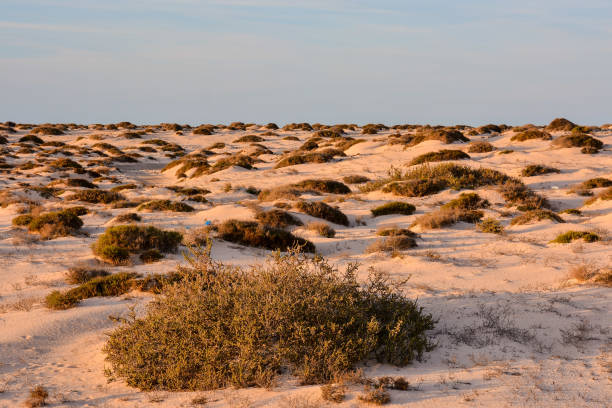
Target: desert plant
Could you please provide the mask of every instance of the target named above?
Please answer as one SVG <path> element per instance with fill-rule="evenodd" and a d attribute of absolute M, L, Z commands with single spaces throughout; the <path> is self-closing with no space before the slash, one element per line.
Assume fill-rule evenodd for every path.
<path fill-rule="evenodd" d="M 296 208 L 300 211 L 316 218 L 321 218 L 336 224 L 347 226 L 349 225 L 349 221 L 345 214 L 338 209 L 330 206 L 323 202 L 314 202 L 300 201 L 296 204 Z"/>
<path fill-rule="evenodd" d="M 130 253 L 137 253 L 155 248 L 161 252 L 174 252 L 182 240 L 182 236 L 179 232 L 162 230 L 151 226 L 131 225 L 121 225 L 109 227 L 98 239 L 92 247 L 94 254 L 106 261 L 113 264 L 122 264 L 128 262 Z"/>
<path fill-rule="evenodd" d="M 550 207 L 547 199 L 537 194 L 531 190 L 523 183 L 517 180 L 509 180 L 498 187 L 499 192 L 509 205 L 517 205 L 517 208 L 522 211 L 527 210 L 535 210 Z"/>
<path fill-rule="evenodd" d="M 183 212 L 191 212 L 195 209 L 191 206 L 182 202 L 178 202 L 169 200 L 154 200 L 139 205 L 137 208 L 138 211 L 148 210 L 149 211 L 160 211 Z"/>
<path fill-rule="evenodd" d="M 551 142 L 553 147 L 564 148 L 581 147 L 586 150 L 582 153 L 595 153 L 604 147 L 602 141 L 591 136 L 583 133 L 572 133 L 572 134 L 561 136 Z"/>
<path fill-rule="evenodd" d="M 533 139 L 537 139 L 548 140 L 552 139 L 552 136 L 548 133 L 535 128 L 532 128 L 519 132 L 515 134 L 511 137 L 511 141 L 518 141 L 520 142 Z"/>
<path fill-rule="evenodd" d="M 302 247 L 304 252 L 315 252 L 315 246 L 309 241 L 294 235 L 284 230 L 267 226 L 256 222 L 233 220 L 228 220 L 217 226 L 218 237 L 226 241 L 237 243 L 247 246 L 263 248 L 271 250 L 277 250 L 286 251 L 297 245 Z"/>
<path fill-rule="evenodd" d="M 596 234 L 591 232 L 583 231 L 571 231 L 571 230 L 564 233 L 558 235 L 554 240 L 550 241 L 550 243 L 570 243 L 575 240 L 581 239 L 585 242 L 595 242 L 600 240 L 600 237 Z"/>
<path fill-rule="evenodd" d="M 544 174 L 555 173 L 560 173 L 559 169 L 554 168 L 543 165 L 529 165 L 524 167 L 521 172 L 521 176 L 526 177 L 530 177 Z"/>
<path fill-rule="evenodd" d="M 326 401 L 337 403 L 341 403 L 345 399 L 346 391 L 346 386 L 339 384 L 328 384 L 321 386 L 321 398 Z"/>
<path fill-rule="evenodd" d="M 582 215 L 582 211 L 578 210 L 579 209 L 569 208 L 571 209 L 566 209 L 559 212 L 562 214 L 568 214 L 580 216 Z"/>
<path fill-rule="evenodd" d="M 608 187 L 612 186 L 612 180 L 611 180 L 607 178 L 600 177 L 596 177 L 598 178 L 593 178 L 585 181 L 581 183 L 581 187 L 587 189 L 599 188 L 604 187 Z"/>
<path fill-rule="evenodd" d="M 410 215 L 414 213 L 416 209 L 415 206 L 409 203 L 395 201 L 389 202 L 374 208 L 370 210 L 374 217 L 393 214 L 397 214 Z"/>
<path fill-rule="evenodd" d="M 450 144 L 456 142 L 469 142 L 469 138 L 465 137 L 461 132 L 455 129 L 446 129 L 440 128 L 436 129 L 432 128 L 422 128 L 417 131 L 415 135 L 408 136 L 407 146 L 413 146 L 428 140 L 439 140 L 446 144 Z"/>
<path fill-rule="evenodd" d="M 138 222 L 142 220 L 141 216 L 136 213 L 123 213 L 125 214 L 121 214 L 114 218 L 114 222 L 121 223 L 125 223 Z"/>
<path fill-rule="evenodd" d="M 576 127 L 576 124 L 564 118 L 556 118 L 546 127 L 548 130 L 555 131 L 569 131 Z"/>
<path fill-rule="evenodd" d="M 521 225 L 531 223 L 535 221 L 539 221 L 547 219 L 556 222 L 561 223 L 565 222 L 560 216 L 549 210 L 543 209 L 538 209 L 536 210 L 529 210 L 511 220 L 511 225 Z"/>
<path fill-rule="evenodd" d="M 478 229 L 482 232 L 489 233 L 501 234 L 504 232 L 504 228 L 502 224 L 497 220 L 493 218 L 485 218 L 477 224 Z"/>
<path fill-rule="evenodd" d="M 288 212 L 277 209 L 273 209 L 271 210 L 258 212 L 255 217 L 258 221 L 265 225 L 275 228 L 283 228 L 287 227 L 291 225 L 303 225 L 303 223 L 296 217 Z"/>
<path fill-rule="evenodd" d="M 367 177 L 358 175 L 350 175 L 343 177 L 344 184 L 345 183 L 350 184 L 361 184 L 369 181 L 371 180 Z"/>
<path fill-rule="evenodd" d="M 485 153 L 493 151 L 495 148 L 491 143 L 483 141 L 481 141 L 471 142 L 468 148 L 468 152 L 471 153 Z"/>
<path fill-rule="evenodd" d="M 612 187 L 610 187 L 603 191 L 602 191 L 593 197 L 585 201 L 585 204 L 588 205 L 593 203 L 599 199 L 602 200 L 612 200 Z"/>
<path fill-rule="evenodd" d="M 413 225 L 418 225 L 425 229 L 436 229 L 446 227 L 461 221 L 471 223 L 477 223 L 484 215 L 482 211 L 476 210 L 468 210 L 456 208 L 440 208 L 440 209 L 421 215 L 414 221 Z"/>
<path fill-rule="evenodd" d="M 358 399 L 363 402 L 368 404 L 379 405 L 384 405 L 390 402 L 390 397 L 389 393 L 382 387 L 371 389 L 367 388 L 364 394 L 358 396 Z"/>
<path fill-rule="evenodd" d="M 74 266 L 69 268 L 65 279 L 67 284 L 81 284 L 86 282 L 94 278 L 102 276 L 106 276 L 111 273 L 104 269 L 95 268 L 84 266 Z"/>
<path fill-rule="evenodd" d="M 65 199 L 71 201 L 81 201 L 91 203 L 99 203 L 108 204 L 117 201 L 126 199 L 122 195 L 116 192 L 109 191 L 96 189 L 79 190 Z"/>
<path fill-rule="evenodd" d="M 391 234 L 383 238 L 379 239 L 372 244 L 367 247 L 366 250 L 367 253 L 378 252 L 384 252 L 395 253 L 404 250 L 416 247 L 417 245 L 416 241 L 412 233 L 411 235 L 395 234 Z"/>
<path fill-rule="evenodd" d="M 17 226 L 27 226 L 34 218 L 35 217 L 31 214 L 22 214 L 12 219 L 12 225 Z"/>
<path fill-rule="evenodd" d="M 441 208 L 450 209 L 471 210 L 475 210 L 489 207 L 490 203 L 485 199 L 481 198 L 477 193 L 461 193 L 458 197 L 450 201 L 442 206 Z"/>
<path fill-rule="evenodd" d="M 420 155 L 411 160 L 409 164 L 412 165 L 416 165 L 425 163 L 430 162 L 434 162 L 454 160 L 470 159 L 469 155 L 460 150 L 451 150 L 445 149 L 437 152 L 431 152 Z"/>
<path fill-rule="evenodd" d="M 159 250 L 155 249 L 150 249 L 142 252 L 139 256 L 140 260 L 145 264 L 152 263 L 156 262 L 164 258 L 164 256 Z"/>
<path fill-rule="evenodd" d="M 335 236 L 336 232 L 331 226 L 326 223 L 322 222 L 311 222 L 307 224 L 306 228 L 309 230 L 317 232 L 320 236 L 328 238 L 332 238 Z"/>
<path fill-rule="evenodd" d="M 326 150 L 302 154 L 293 154 L 285 157 L 275 164 L 275 168 L 279 168 L 296 165 L 307 163 L 324 163 L 328 162 L 332 160 L 337 156 L 346 156 L 341 150 L 331 149 Z"/>
<path fill-rule="evenodd" d="M 256 135 L 245 135 L 233 141 L 233 143 L 240 143 L 257 142 L 261 142 L 265 140 L 261 137 Z"/>
<path fill-rule="evenodd" d="M 294 184 L 291 186 L 301 190 L 308 191 L 315 191 L 321 193 L 346 194 L 351 192 L 350 188 L 341 182 L 325 179 L 308 179 Z"/>
<path fill-rule="evenodd" d="M 284 367 L 306 384 L 326 382 L 373 354 L 382 362 L 403 366 L 432 348 L 426 332 L 433 328 L 434 322 L 383 273 L 371 271 L 369 279 L 365 284 L 357 283 L 354 264 L 344 273 L 340 273 L 321 258 L 310 259 L 300 254 L 274 254 L 266 264 L 245 269 L 213 261 L 206 251 L 194 251 L 189 268 L 180 268 L 181 280 L 163 289 L 163 295 L 150 303 L 145 316 L 131 319 L 112 332 L 104 348 L 113 375 L 126 380 L 127 384 L 145 390 L 161 389 L 174 390 L 203 390 L 234 386 L 240 387 L 269 385 Z"/>
<path fill-rule="evenodd" d="M 45 387 L 41 385 L 37 385 L 30 390 L 28 398 L 25 402 L 26 407 L 31 408 L 43 407 L 43 406 L 47 405 L 47 398 L 49 397 L 49 393 Z"/>
<path fill-rule="evenodd" d="M 42 239 L 52 239 L 58 237 L 71 235 L 77 232 L 83 225 L 83 221 L 71 211 L 56 211 L 42 214 L 33 218 L 28 225 L 28 230 L 32 232 L 39 232 Z"/>

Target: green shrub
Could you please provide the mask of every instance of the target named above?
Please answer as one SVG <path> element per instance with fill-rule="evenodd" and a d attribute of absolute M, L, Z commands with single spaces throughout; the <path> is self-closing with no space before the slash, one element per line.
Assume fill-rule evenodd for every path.
<path fill-rule="evenodd" d="M 12 225 L 17 226 L 26 226 L 35 218 L 30 214 L 24 214 L 16 217 L 12 219 Z"/>
<path fill-rule="evenodd" d="M 535 128 L 531 128 L 526 130 L 525 130 L 515 134 L 511 137 L 511 141 L 518 141 L 520 142 L 533 139 L 538 139 L 549 140 L 553 137 L 548 133 Z"/>
<path fill-rule="evenodd" d="M 441 209 L 420 216 L 414 221 L 413 225 L 418 225 L 425 229 L 437 229 L 452 225 L 459 222 L 477 223 L 484 215 L 482 211 L 474 210 L 467 210 L 455 208 L 439 208 Z"/>
<path fill-rule="evenodd" d="M 147 264 L 156 262 L 164 258 L 164 256 L 159 250 L 155 249 L 149 249 L 141 253 L 139 257 L 143 263 Z"/>
<path fill-rule="evenodd" d="M 493 218 L 486 218 L 477 224 L 479 230 L 485 233 L 490 233 L 501 234 L 504 232 L 504 228 L 502 224 L 497 220 Z"/>
<path fill-rule="evenodd" d="M 341 274 L 320 258 L 312 260 L 298 254 L 275 254 L 266 265 L 244 269 L 211 260 L 206 253 L 196 252 L 196 256 L 190 259 L 192 266 L 178 271 L 185 277 L 174 285 L 165 287 L 162 295 L 149 304 L 145 317 L 129 320 L 111 333 L 104 349 L 113 376 L 124 379 L 128 385 L 144 390 L 208 390 L 228 387 L 269 386 L 282 369 L 298 377 L 304 385 L 325 382 L 354 368 L 356 364 L 373 355 L 380 361 L 403 366 L 433 347 L 426 333 L 435 326 L 432 317 L 426 314 L 382 273 L 372 271 L 369 279 L 364 285 L 356 281 L 355 266 Z"/>
<path fill-rule="evenodd" d="M 77 192 L 66 198 L 69 201 L 81 201 L 91 203 L 99 203 L 108 204 L 117 201 L 126 199 L 122 195 L 116 192 L 109 191 L 96 189 L 88 189 L 86 190 L 81 190 Z"/>
<path fill-rule="evenodd" d="M 46 298 L 45 304 L 48 308 L 60 310 L 66 309 L 74 306 L 82 300 L 94 297 L 117 296 L 129 292 L 134 287 L 134 278 L 138 276 L 134 273 L 123 272 L 115 274 L 96 277 L 80 285 L 65 292 L 55 291 L 51 292 Z"/>
<path fill-rule="evenodd" d="M 277 209 L 273 209 L 271 210 L 258 212 L 255 217 L 259 222 L 265 225 L 275 228 L 283 228 L 287 227 L 291 225 L 303 225 L 302 221 L 288 212 Z"/>
<path fill-rule="evenodd" d="M 344 184 L 345 183 L 350 184 L 361 184 L 369 181 L 371 180 L 367 177 L 358 175 L 350 175 L 343 177 Z"/>
<path fill-rule="evenodd" d="M 169 200 L 154 200 L 139 205 L 137 208 L 138 211 L 148 210 L 151 211 L 161 211 L 184 212 L 191 212 L 195 209 L 191 206 L 182 202 L 178 202 Z"/>
<path fill-rule="evenodd" d="M 477 193 L 461 193 L 458 197 L 450 201 L 442 206 L 442 208 L 454 209 L 469 210 L 475 210 L 489 207 L 490 203 L 485 199 L 481 198 Z"/>
<path fill-rule="evenodd" d="M 392 214 L 397 214 L 410 215 L 414 213 L 416 209 L 414 205 L 408 203 L 393 201 L 394 202 L 389 202 L 372 209 L 371 208 L 371 212 L 374 217 Z"/>
<path fill-rule="evenodd" d="M 325 179 L 308 179 L 294 184 L 291 186 L 304 191 L 315 191 L 321 193 L 343 194 L 347 194 L 351 192 L 350 188 L 341 182 Z"/>
<path fill-rule="evenodd" d="M 562 218 L 553 212 L 549 210 L 541 209 L 531 210 L 527 211 L 520 215 L 512 219 L 511 225 L 519 225 L 531 223 L 535 221 L 540 221 L 546 219 L 556 222 L 561 223 L 565 222 Z"/>
<path fill-rule="evenodd" d="M 296 208 L 300 211 L 317 218 L 321 218 L 336 224 L 347 226 L 349 225 L 349 221 L 345 214 L 338 209 L 330 206 L 325 203 L 321 202 L 314 202 L 300 201 L 296 204 Z"/>
<path fill-rule="evenodd" d="M 555 173 L 560 173 L 560 170 L 555 168 L 549 167 L 542 165 L 529 165 L 523 168 L 521 172 L 521 176 L 526 177 L 530 177 L 544 174 Z"/>
<path fill-rule="evenodd" d="M 468 148 L 468 152 L 471 153 L 485 153 L 493 151 L 495 149 L 494 147 L 491 143 L 483 141 L 481 141 L 471 142 Z"/>
<path fill-rule="evenodd" d="M 28 225 L 28 230 L 34 232 L 39 232 L 42 239 L 52 239 L 58 237 L 71 235 L 77 232 L 83 225 L 83 221 L 75 214 L 69 211 L 56 211 L 42 214 L 32 218 L 31 222 Z"/>
<path fill-rule="evenodd" d="M 553 240 L 549 242 L 554 243 L 569 243 L 575 240 L 581 239 L 587 242 L 595 242 L 600 240 L 600 238 L 597 234 L 589 232 L 583 231 L 567 231 L 567 232 L 560 234 Z"/>
<path fill-rule="evenodd" d="M 460 150 L 451 150 L 446 149 L 436 152 L 431 152 L 420 155 L 411 160 L 410 165 L 416 165 L 425 163 L 430 162 L 435 162 L 453 160 L 470 159 L 469 155 Z"/>
<path fill-rule="evenodd" d="M 296 246 L 300 246 L 304 252 L 315 252 L 315 246 L 309 241 L 294 235 L 282 229 L 274 228 L 255 222 L 250 221 L 228 220 L 217 227 L 218 237 L 223 240 L 236 243 L 247 246 L 269 249 L 274 250 L 286 251 Z"/>
<path fill-rule="evenodd" d="M 163 253 L 168 252 L 174 252 L 182 240 L 182 235 L 178 232 L 161 230 L 152 226 L 132 225 L 121 225 L 109 227 L 98 239 L 92 247 L 94 254 L 106 261 L 115 264 L 122 264 L 129 261 L 129 253 L 137 253 L 152 249 L 156 249 Z"/>
<path fill-rule="evenodd" d="M 335 236 L 336 232 L 331 226 L 326 223 L 322 222 L 309 222 L 306 227 L 307 229 L 312 231 L 316 231 L 320 236 L 328 238 L 332 238 Z"/>

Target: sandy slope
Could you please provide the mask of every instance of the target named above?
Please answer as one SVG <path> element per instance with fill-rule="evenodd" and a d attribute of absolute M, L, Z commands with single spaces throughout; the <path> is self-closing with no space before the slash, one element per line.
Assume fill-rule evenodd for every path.
<path fill-rule="evenodd" d="M 410 276 L 409 293 L 439 320 L 434 334 L 439 346 L 422 361 L 403 368 L 368 363 L 364 368 L 366 376 L 402 375 L 415 387 L 409 392 L 391 391 L 392 406 L 436 407 L 443 406 L 505 406 L 604 407 L 612 405 L 612 293 L 609 288 L 573 284 L 566 279 L 571 266 L 590 262 L 604 267 L 612 261 L 611 241 L 596 243 L 548 244 L 557 234 L 569 230 L 597 230 L 605 234 L 612 226 L 612 200 L 581 207 L 585 197 L 567 193 L 572 185 L 593 177 L 612 177 L 612 130 L 595 135 L 606 143 L 607 149 L 596 155 L 581 154 L 578 148 L 552 150 L 548 141 L 510 142 L 511 132 L 487 138 L 499 151 L 510 147 L 515 153 L 503 155 L 497 152 L 474 154 L 465 164 L 492 168 L 516 177 L 526 164 L 544 164 L 561 169 L 561 173 L 525 178 L 526 185 L 548 197 L 556 209 L 582 208 L 583 216 L 564 215 L 567 224 L 547 222 L 508 227 L 511 216 L 501 218 L 508 231 L 503 237 L 477 232 L 471 224 L 461 223 L 441 230 L 423 231 L 417 247 L 394 258 L 381 253 L 365 254 L 364 249 L 377 239 L 376 230 L 382 226 L 408 227 L 415 218 L 460 194 L 449 190 L 424 198 L 404 199 L 418 207 L 415 215 L 371 217 L 368 209 L 397 197 L 383 193 L 356 194 L 335 203 L 353 222 L 352 228 L 335 225 L 336 237 L 323 239 L 300 227 L 293 232 L 314 241 L 318 251 L 340 266 L 358 260 L 363 274 L 371 265 L 401 277 Z M 64 311 L 50 311 L 39 302 L 51 289 L 68 287 L 63 280 L 65 270 L 76 263 L 95 263 L 90 246 L 114 216 L 127 210 L 91 204 L 95 213 L 82 216 L 88 236 L 58 238 L 51 241 L 29 242 L 10 224 L 20 204 L 0 208 L 0 407 L 20 406 L 32 385 L 43 384 L 51 391 L 51 406 L 106 407 L 190 406 L 194 393 L 142 393 L 119 382 L 106 383 L 102 349 L 106 332 L 117 324 L 107 316 L 125 316 L 133 304 L 139 311 L 151 296 L 136 292 L 117 298 L 85 299 L 78 307 Z M 160 172 L 169 158 L 117 165 L 120 171 L 112 173 L 123 183 L 136 183 L 145 187 L 124 192 L 128 198 L 173 198 L 173 193 L 162 186 L 175 185 L 206 187 L 210 204 L 195 204 L 197 212 L 184 214 L 156 212 L 142 214 L 144 223 L 175 229 L 197 228 L 207 220 L 220 221 L 230 218 L 251 219 L 255 213 L 244 204 L 258 200 L 236 186 L 268 188 L 309 178 L 339 178 L 353 173 L 373 178 L 383 177 L 391 165 L 402 168 L 414 156 L 443 148 L 466 148 L 432 140 L 407 150 L 384 143 L 386 133 L 367 135 L 349 134 L 367 140 L 346 150 L 347 157 L 330 163 L 302 165 L 273 169 L 277 156 L 263 155 L 253 171 L 235 167 L 210 175 L 178 182 L 173 171 Z M 210 393 L 211 406 L 303 406 L 304 401 L 318 402 L 319 386 L 300 387 L 291 379 L 282 379 L 275 390 L 228 390 Z M 190 152 L 218 142 L 229 143 L 224 151 L 237 152 L 246 146 L 230 142 L 240 135 L 258 132 L 224 132 L 210 136 L 180 135 L 163 131 L 147 137 L 178 143 Z M 215 241 L 212 257 L 245 265 L 264 259 L 267 251 Z M 86 136 L 106 132 L 108 142 L 127 150 L 141 141 L 117 138 L 118 132 L 73 131 L 69 135 L 44 137 L 84 146 L 95 143 Z M 281 135 L 261 143 L 276 153 L 298 148 L 310 132 L 277 132 Z M 116 268 L 112 270 L 134 270 L 144 274 L 168 271 L 184 260 L 176 253 L 155 264 Z M 17 183 L 46 184 L 50 178 L 35 169 L 10 178 L 2 176 L 0 188 L 16 187 Z M 499 218 L 506 203 L 495 190 L 484 188 L 477 192 L 495 205 L 485 212 Z M 341 406 L 358 406 L 356 386 Z M 280 140 L 288 134 L 297 135 L 302 141 Z M 224 192 L 225 183 L 232 183 L 233 191 Z M 27 133 L 7 135 L 13 141 Z M 305 222 L 314 218 L 297 214 Z M 59 201 L 44 204 L 51 209 Z M 271 201 L 259 205 L 271 209 Z M 13 160 L 25 161 L 27 154 Z M 353 225 L 358 218 L 364 225 Z"/>

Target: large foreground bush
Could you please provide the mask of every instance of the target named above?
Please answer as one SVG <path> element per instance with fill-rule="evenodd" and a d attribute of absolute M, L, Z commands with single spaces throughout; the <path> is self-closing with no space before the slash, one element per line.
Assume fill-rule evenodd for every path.
<path fill-rule="evenodd" d="M 434 327 L 433 318 L 401 293 L 399 286 L 382 273 L 371 272 L 367 282 L 360 284 L 355 278 L 356 266 L 351 266 L 343 274 L 319 258 L 312 260 L 299 253 L 276 254 L 265 264 L 244 269 L 212 261 L 208 252 L 197 251 L 190 260 L 191 267 L 178 270 L 183 277 L 178 283 L 166 286 L 159 297 L 150 304 L 144 317 L 130 320 L 112 332 L 104 349 L 113 375 L 126 380 L 129 385 L 145 390 L 159 389 L 174 390 L 204 390 L 232 386 L 268 386 L 281 371 L 287 370 L 306 384 L 326 382 L 338 375 L 354 368 L 356 364 L 370 357 L 396 365 L 406 365 L 433 347 L 426 333 Z"/>

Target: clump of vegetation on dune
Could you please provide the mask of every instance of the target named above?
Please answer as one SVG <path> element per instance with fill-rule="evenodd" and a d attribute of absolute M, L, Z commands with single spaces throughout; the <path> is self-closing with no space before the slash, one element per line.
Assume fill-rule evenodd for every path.
<path fill-rule="evenodd" d="M 581 152 L 585 154 L 593 154 L 599 152 L 603 147 L 603 143 L 602 141 L 591 136 L 583 133 L 577 132 L 572 132 L 571 134 L 558 137 L 557 139 L 553 140 L 551 144 L 554 147 L 561 148 L 582 147 Z"/>
<path fill-rule="evenodd" d="M 170 200 L 153 200 L 139 205 L 137 208 L 138 211 L 148 210 L 149 211 L 161 211 L 184 212 L 191 212 L 195 209 L 191 206 L 182 202 L 178 202 Z"/>
<path fill-rule="evenodd" d="M 149 304 L 145 317 L 130 319 L 112 332 L 104 348 L 113 376 L 124 379 L 128 385 L 145 390 L 209 390 L 227 387 L 270 386 L 281 371 L 288 371 L 305 384 L 325 383 L 353 369 L 360 362 L 372 356 L 383 362 L 404 366 L 433 348 L 428 332 L 434 327 L 434 319 L 403 294 L 399 285 L 381 272 L 371 271 L 369 279 L 364 283 L 356 281 L 356 266 L 352 265 L 343 274 L 320 258 L 310 259 L 300 253 L 274 254 L 264 265 L 241 268 L 212 260 L 207 251 L 196 251 L 189 259 L 191 266 L 177 270 L 182 278 L 177 283 L 163 287 L 162 294 Z"/>
<path fill-rule="evenodd" d="M 599 199 L 600 200 L 612 200 L 612 187 L 610 187 L 591 198 L 585 201 L 585 204 L 588 205 L 593 203 Z"/>
<path fill-rule="evenodd" d="M 486 153 L 495 150 L 495 148 L 491 143 L 483 141 L 481 141 L 471 142 L 468 148 L 468 152 L 471 153 Z"/>
<path fill-rule="evenodd" d="M 137 254 L 147 250 L 155 249 L 163 253 L 174 252 L 182 240 L 182 236 L 179 232 L 162 230 L 152 226 L 146 226 L 132 224 L 128 225 L 121 225 L 109 227 L 98 239 L 92 247 L 93 253 L 108 263 L 117 265 L 126 264 L 130 262 L 130 254 Z"/>
<path fill-rule="evenodd" d="M 313 193 L 318 194 L 322 193 L 341 194 L 347 194 L 351 192 L 350 188 L 341 182 L 327 179 L 308 179 L 297 183 L 281 186 L 271 189 L 267 189 L 258 193 L 258 200 L 265 201 L 281 198 L 295 199 L 304 193 Z"/>
<path fill-rule="evenodd" d="M 612 185 L 612 180 L 606 178 L 600 177 L 596 177 L 598 178 L 594 178 L 584 181 L 581 185 L 582 188 L 589 189 L 605 187 L 611 187 Z"/>
<path fill-rule="evenodd" d="M 286 251 L 295 246 L 300 246 L 304 252 L 315 252 L 315 246 L 309 241 L 294 235 L 282 229 L 270 227 L 270 226 L 251 221 L 228 220 L 216 227 L 218 237 L 223 240 L 236 243 L 247 246 L 276 250 Z"/>
<path fill-rule="evenodd" d="M 547 130 L 554 131 L 569 131 L 576 127 L 577 125 L 570 121 L 564 118 L 555 118 L 546 128 Z"/>
<path fill-rule="evenodd" d="M 361 184 L 369 181 L 371 180 L 367 177 L 359 175 L 349 175 L 344 177 L 343 178 L 343 182 L 349 184 Z"/>
<path fill-rule="evenodd" d="M 415 226 L 419 226 L 425 229 L 437 229 L 452 225 L 458 222 L 477 223 L 484 215 L 482 211 L 457 208 L 440 208 L 440 209 L 424 214 L 416 219 L 412 225 Z"/>
<path fill-rule="evenodd" d="M 125 200 L 125 197 L 117 192 L 95 189 L 87 189 L 78 191 L 71 195 L 66 198 L 66 200 L 71 201 L 81 201 L 91 203 L 100 203 L 107 204 L 121 200 Z"/>
<path fill-rule="evenodd" d="M 333 149 L 325 149 L 325 150 L 307 153 L 302 153 L 292 154 L 283 158 L 276 164 L 275 168 L 279 168 L 296 165 L 308 163 L 324 163 L 328 162 L 332 160 L 336 157 L 344 157 L 345 155 L 341 150 Z"/>
<path fill-rule="evenodd" d="M 525 177 L 529 177 L 546 174 L 555 173 L 560 173 L 560 170 L 556 168 L 550 167 L 543 165 L 529 165 L 524 167 L 521 172 L 521 176 Z"/>
<path fill-rule="evenodd" d="M 485 218 L 477 224 L 477 228 L 482 232 L 486 233 L 503 234 L 504 232 L 504 228 L 502 224 L 497 220 L 493 218 Z"/>
<path fill-rule="evenodd" d="M 236 154 L 228 157 L 222 158 L 218 160 L 214 164 L 207 172 L 209 174 L 215 173 L 231 167 L 236 166 L 244 168 L 249 170 L 253 168 L 255 161 L 252 157 L 240 154 Z"/>
<path fill-rule="evenodd" d="M 566 223 L 560 216 L 553 212 L 549 210 L 541 209 L 536 210 L 531 210 L 527 211 L 520 215 L 512 219 L 511 225 L 520 225 L 527 224 L 543 220 L 549 220 L 560 223 Z"/>
<path fill-rule="evenodd" d="M 450 201 L 442 206 L 441 208 L 448 209 L 473 210 L 490 207 L 489 201 L 480 197 L 477 193 L 461 193 L 458 197 Z"/>
<path fill-rule="evenodd" d="M 574 231 L 570 230 L 557 236 L 554 240 L 550 241 L 552 243 L 569 243 L 575 240 L 581 239 L 585 242 L 595 242 L 600 240 L 600 237 L 596 234 L 591 232 L 585 231 Z"/>
<path fill-rule="evenodd" d="M 409 203 L 394 201 L 393 202 L 389 202 L 379 206 L 372 209 L 371 208 L 371 212 L 374 217 L 386 215 L 395 214 L 410 215 L 414 213 L 416 209 L 415 206 Z"/>
<path fill-rule="evenodd" d="M 459 131 L 451 128 L 424 128 L 417 130 L 416 135 L 408 135 L 406 142 L 407 146 L 414 146 L 428 140 L 436 140 L 441 141 L 446 144 L 449 144 L 457 142 L 469 142 L 470 140 Z"/>
<path fill-rule="evenodd" d="M 469 155 L 460 150 L 451 150 L 446 149 L 436 152 L 431 152 L 420 155 L 416 157 L 410 161 L 409 165 L 416 165 L 425 163 L 430 162 L 434 162 L 454 160 L 470 159 Z"/>
<path fill-rule="evenodd" d="M 184 156 L 169 163 L 160 171 L 164 172 L 177 167 L 178 167 L 175 173 L 178 176 L 185 176 L 186 172 L 190 170 L 195 169 L 191 176 L 191 178 L 200 176 L 206 173 L 210 167 L 206 155 L 201 153 L 194 153 Z"/>
<path fill-rule="evenodd" d="M 323 202 L 316 202 L 300 201 L 296 204 L 296 208 L 300 211 L 314 217 L 324 219 L 336 224 L 347 226 L 349 225 L 349 221 L 346 215 L 338 209 L 330 206 Z"/>
<path fill-rule="evenodd" d="M 12 224 L 16 226 L 26 226 L 30 232 L 35 232 L 40 234 L 41 238 L 46 239 L 53 239 L 59 237 L 73 235 L 77 233 L 83 225 L 83 221 L 78 217 L 85 214 L 80 209 L 84 207 L 74 207 L 64 210 L 44 213 L 39 215 L 25 214 L 16 217 L 12 220 Z"/>
<path fill-rule="evenodd" d="M 277 209 L 273 209 L 271 210 L 258 212 L 255 217 L 258 221 L 265 225 L 275 228 L 284 228 L 293 225 L 299 226 L 303 224 L 298 218 L 291 214 L 285 211 Z"/>
<path fill-rule="evenodd" d="M 318 222 L 314 221 L 316 222 L 311 222 L 307 224 L 306 228 L 309 230 L 314 231 L 320 235 L 320 236 L 328 238 L 332 238 L 335 236 L 336 232 L 330 225 L 324 222 Z"/>
<path fill-rule="evenodd" d="M 233 143 L 242 143 L 257 142 L 261 142 L 265 140 L 261 137 L 256 135 L 245 135 L 233 141 Z"/>
<path fill-rule="evenodd" d="M 396 254 L 401 251 L 413 248 L 417 246 L 416 240 L 413 236 L 400 234 L 391 234 L 389 235 L 377 240 L 366 248 L 366 253 L 381 252 Z"/>
<path fill-rule="evenodd" d="M 519 132 L 515 134 L 511 137 L 511 141 L 516 141 L 520 142 L 533 139 L 551 140 L 552 136 L 548 133 L 544 131 L 540 130 L 536 128 L 530 128 Z"/>
<path fill-rule="evenodd" d="M 550 205 L 547 199 L 532 191 L 524 184 L 518 180 L 509 180 L 497 188 L 499 192 L 509 205 L 516 205 L 519 210 L 522 211 L 535 210 L 545 208 L 549 208 Z"/>

